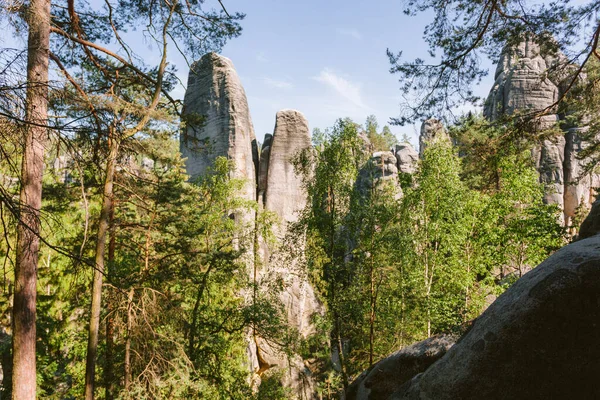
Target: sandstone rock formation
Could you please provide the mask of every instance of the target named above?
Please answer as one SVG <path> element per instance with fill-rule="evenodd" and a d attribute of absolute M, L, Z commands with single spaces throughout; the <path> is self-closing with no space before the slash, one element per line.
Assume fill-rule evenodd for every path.
<path fill-rule="evenodd" d="M 474 323 L 472 327 L 447 353 L 424 372 L 415 376 L 386 399 L 512 399 L 585 399 L 600 398 L 600 386 L 597 378 L 600 373 L 600 349 L 596 344 L 600 339 L 600 237 L 599 235 L 567 245 L 521 278 L 494 302 Z"/>
<path fill-rule="evenodd" d="M 426 120 L 422 123 L 420 132 L 419 141 L 419 155 L 422 159 L 424 151 L 428 144 L 431 143 L 442 140 L 450 140 L 450 139 L 441 121 L 436 119 L 431 118 L 431 119 Z"/>
<path fill-rule="evenodd" d="M 357 178 L 356 187 L 362 197 L 366 198 L 370 195 L 372 188 L 379 187 L 388 182 L 394 187 L 396 199 L 402 197 L 402 190 L 398 181 L 398 173 L 397 160 L 393 153 L 389 151 L 378 151 L 373 154 L 360 170 Z"/>
<path fill-rule="evenodd" d="M 296 213 L 304 207 L 305 197 L 300 180 L 295 174 L 291 159 L 297 152 L 312 147 L 307 121 L 301 113 L 291 110 L 280 111 L 277 115 L 274 135 L 267 135 L 260 154 L 255 137 L 244 90 L 230 60 L 214 53 L 209 53 L 191 66 L 184 102 L 184 119 L 186 126 L 180 140 L 180 148 L 186 160 L 187 173 L 193 177 L 204 174 L 218 156 L 224 156 L 236 163 L 231 177 L 244 179 L 246 183 L 241 196 L 246 199 L 258 201 L 267 210 L 276 213 L 282 222 L 276 233 L 281 239 L 285 234 L 286 223 L 296 220 Z M 311 317 L 314 312 L 321 312 L 322 307 L 307 280 L 278 264 L 268 261 L 269 252 L 264 243 L 260 242 L 260 255 L 266 266 L 254 265 L 253 256 L 249 260 L 249 270 L 253 275 L 255 268 L 260 269 L 258 279 L 272 273 L 278 273 L 285 278 L 286 288 L 280 295 L 288 314 L 288 322 L 304 336 L 312 333 Z M 309 370 L 304 366 L 304 361 L 297 356 L 290 359 L 266 341 L 249 333 L 248 340 L 248 361 L 252 370 L 259 374 L 273 367 L 279 367 L 287 371 L 284 384 L 293 388 L 297 398 L 312 398 L 314 389 Z M 254 224 L 253 214 L 244 216 L 244 221 Z"/>
<path fill-rule="evenodd" d="M 397 160 L 397 168 L 399 172 L 412 174 L 415 173 L 416 169 L 418 163 L 419 155 L 410 143 L 400 143 L 395 146 L 394 154 Z"/>
<path fill-rule="evenodd" d="M 459 336 L 450 334 L 434 336 L 404 348 L 380 361 L 367 371 L 363 372 L 350 386 L 346 394 L 346 400 L 371 400 L 384 399 L 399 389 L 406 382 L 410 380 L 416 375 L 424 371 L 447 352 L 456 342 Z"/>
<path fill-rule="evenodd" d="M 311 138 L 307 120 L 302 113 L 294 110 L 282 110 L 277 113 L 275 125 L 268 162 L 268 170 L 264 172 L 267 176 L 267 182 L 264 203 L 267 210 L 275 212 L 283 221 L 288 222 L 297 221 L 297 212 L 304 207 L 306 200 L 306 193 L 302 190 L 301 179 L 294 170 L 293 159 L 299 152 L 309 150 L 311 146 Z M 261 170 L 258 175 L 263 175 Z"/>
<path fill-rule="evenodd" d="M 504 115 L 509 115 L 519 112 L 534 112 L 545 111 L 547 115 L 541 117 L 538 123 L 538 129 L 546 129 L 556 124 L 562 116 L 555 114 L 555 104 L 563 93 L 565 77 L 554 72 L 558 65 L 563 65 L 566 61 L 563 55 L 543 55 L 539 46 L 530 37 L 515 48 L 504 49 L 495 73 L 495 82 L 489 94 L 484 110 L 484 115 L 491 120 L 495 120 Z M 577 159 L 576 155 L 582 150 L 582 144 L 578 134 L 581 128 L 573 128 L 553 140 L 544 140 L 543 145 L 533 150 L 533 157 L 540 175 L 540 181 L 547 185 L 545 201 L 551 204 L 557 204 L 563 211 L 564 224 L 569 225 L 579 206 L 590 207 L 593 186 L 600 186 L 600 177 L 596 175 L 581 176 L 582 166 L 587 161 Z"/>
<path fill-rule="evenodd" d="M 579 235 L 579 239 L 583 239 L 591 237 L 600 233 L 600 195 L 593 204 L 590 211 L 588 215 L 582 223 L 580 228 Z"/>
<path fill-rule="evenodd" d="M 266 134 L 261 149 L 258 166 L 258 171 L 257 188 L 258 192 L 257 199 L 259 203 L 264 206 L 265 204 L 265 194 L 267 187 L 268 171 L 270 155 L 271 148 L 273 136 L 272 134 Z"/>
<path fill-rule="evenodd" d="M 542 55 L 539 46 L 533 40 L 528 39 L 515 48 L 505 48 L 499 60 L 495 74 L 495 82 L 487 99 L 484 110 L 484 116 L 494 120 L 503 115 L 509 115 L 519 111 L 529 110 L 534 111 L 540 111 L 551 106 L 558 100 L 559 92 L 558 85 L 553 82 L 545 76 L 550 68 L 556 65 L 559 60 L 555 57 Z"/>
<path fill-rule="evenodd" d="M 191 66 L 188 79 L 188 85 L 184 99 L 184 107 L 183 114 L 186 125 L 180 136 L 180 147 L 182 154 L 186 159 L 186 170 L 190 176 L 195 177 L 203 174 L 213 163 L 217 156 L 226 156 L 236 164 L 233 177 L 246 179 L 246 184 L 242 194 L 245 199 L 256 200 L 256 182 L 255 159 L 257 155 L 253 151 L 253 142 L 256 140 L 248 106 L 245 92 L 231 60 L 214 53 L 208 53 Z"/>
<path fill-rule="evenodd" d="M 285 237 L 287 224 L 298 220 L 298 213 L 306 204 L 306 194 L 303 189 L 301 178 L 296 174 L 293 163 L 294 157 L 303 151 L 311 151 L 311 141 L 308 123 L 303 114 L 294 110 L 282 110 L 277 113 L 274 134 L 266 136 L 261 152 L 259 167 L 258 201 L 268 211 L 274 212 L 279 218 L 279 224 L 275 229 L 276 236 L 282 241 Z M 314 333 L 314 327 L 311 321 L 314 314 L 323 312 L 323 308 L 307 278 L 294 265 L 284 262 L 275 250 L 275 254 L 263 243 L 261 247 L 266 267 L 263 271 L 264 275 L 275 274 L 283 278 L 285 288 L 279 296 L 287 311 L 288 322 L 305 338 Z M 315 392 L 314 379 L 310 370 L 299 356 L 295 356 L 290 359 L 280 351 L 259 338 L 256 342 L 257 350 L 262 363 L 271 368 L 277 367 L 286 370 L 284 381 L 287 387 L 291 387 L 299 398 L 308 399 L 313 397 Z"/>

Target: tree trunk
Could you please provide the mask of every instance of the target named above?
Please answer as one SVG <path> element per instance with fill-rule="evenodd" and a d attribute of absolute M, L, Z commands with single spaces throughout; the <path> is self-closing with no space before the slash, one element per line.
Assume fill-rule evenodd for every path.
<path fill-rule="evenodd" d="M 132 310 L 134 294 L 134 290 L 132 287 L 128 295 L 127 312 L 127 328 L 125 348 L 124 361 L 124 386 L 127 393 L 130 389 L 131 381 L 131 342 L 132 314 Z"/>
<path fill-rule="evenodd" d="M 21 176 L 20 203 L 20 221 L 17 228 L 17 240 L 15 274 L 15 289 L 13 311 L 13 372 L 12 393 L 13 399 L 24 400 L 36 400 L 36 302 L 37 268 L 39 247 L 40 213 L 42 197 L 42 181 L 44 162 L 44 146 L 47 136 L 48 76 L 50 23 L 50 0 L 31 0 L 27 17 L 29 26 L 26 105 L 26 121 Z"/>
<path fill-rule="evenodd" d="M 373 366 L 374 354 L 374 339 L 375 310 L 376 301 L 375 292 L 374 275 L 373 254 L 371 254 L 370 261 L 370 311 L 369 324 L 370 328 L 369 339 L 369 367 Z M 373 240 L 371 240 L 372 248 L 373 246 Z"/>
<path fill-rule="evenodd" d="M 106 350 L 104 370 L 105 396 L 105 400 L 112 400 L 114 391 L 114 343 L 113 339 L 114 331 L 113 302 L 114 300 L 110 293 L 107 297 L 107 311 L 108 315 L 106 321 Z M 108 251 L 108 261 L 107 276 L 110 277 L 111 271 L 114 267 L 114 261 L 116 242 L 115 234 L 114 213 L 116 201 L 113 198 L 112 206 L 110 211 L 109 220 L 110 227 L 109 232 L 110 235 Z"/>
<path fill-rule="evenodd" d="M 108 140 L 109 152 L 106 169 L 102 206 L 99 223 L 96 248 L 95 265 L 92 288 L 92 300 L 87 351 L 85 385 L 85 400 L 94 400 L 95 365 L 96 361 L 101 308 L 102 286 L 103 282 L 106 241 L 107 234 L 109 230 L 110 220 L 110 215 L 113 199 L 113 181 L 119 148 L 119 144 L 114 136 L 114 132 L 110 132 Z"/>

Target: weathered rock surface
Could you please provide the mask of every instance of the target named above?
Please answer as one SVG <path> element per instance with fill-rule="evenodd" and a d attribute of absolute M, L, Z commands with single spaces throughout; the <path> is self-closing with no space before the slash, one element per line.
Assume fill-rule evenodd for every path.
<path fill-rule="evenodd" d="M 280 223 L 274 230 L 277 237 L 282 241 L 285 237 L 287 224 L 297 220 L 299 211 L 304 208 L 306 201 L 306 194 L 302 186 L 301 177 L 296 174 L 293 163 L 294 157 L 300 153 L 311 149 L 311 138 L 307 120 L 302 113 L 294 110 L 282 110 L 277 113 L 274 133 L 265 137 L 259 164 L 258 199 L 267 211 L 273 212 L 279 217 Z M 299 334 L 305 338 L 314 333 L 315 329 L 311 321 L 314 314 L 323 314 L 323 308 L 307 278 L 299 271 L 295 263 L 284 262 L 276 250 L 272 252 L 263 242 L 261 246 L 266 268 L 262 271 L 261 276 L 276 275 L 282 277 L 285 289 L 278 295 L 286 310 L 289 324 L 298 330 Z M 297 398 L 310 399 L 315 396 L 315 384 L 312 373 L 304 361 L 297 355 L 290 358 L 286 355 L 263 340 L 257 337 L 256 344 L 261 363 L 267 368 L 278 368 L 285 369 L 284 384 L 292 388 Z"/>
<path fill-rule="evenodd" d="M 374 178 L 378 180 L 389 180 L 393 179 L 397 177 L 398 170 L 397 165 L 397 160 L 393 153 L 388 151 L 380 151 L 374 153 L 367 164 L 371 166 L 374 174 Z"/>
<path fill-rule="evenodd" d="M 258 166 L 258 181 L 257 185 L 258 195 L 257 199 L 260 204 L 264 206 L 265 202 L 265 194 L 267 187 L 268 171 L 270 155 L 271 148 L 273 136 L 272 134 L 266 134 L 261 149 Z"/>
<path fill-rule="evenodd" d="M 591 237 L 600 233 L 600 195 L 592 205 L 591 209 L 588 215 L 582 223 L 580 228 L 579 235 L 578 234 L 579 239 L 583 239 Z"/>
<path fill-rule="evenodd" d="M 551 112 L 539 120 L 538 129 L 546 129 L 556 124 L 562 116 L 554 114 L 555 104 L 564 91 L 565 74 L 559 75 L 553 72 L 558 64 L 564 64 L 566 61 L 563 55 L 543 55 L 539 46 L 531 39 L 527 39 L 515 48 L 506 48 L 503 52 L 496 70 L 495 81 L 485 105 L 484 114 L 489 120 L 495 120 L 504 115 L 509 115 L 519 112 L 545 110 Z M 577 155 L 583 148 L 578 132 L 582 129 L 576 127 L 566 131 L 564 135 L 552 140 L 545 140 L 542 145 L 533 150 L 533 157 L 540 175 L 540 181 L 547 185 L 545 201 L 551 204 L 557 204 L 563 211 L 563 223 L 569 225 L 579 206 L 588 207 L 591 203 L 592 188 L 600 184 L 600 176 L 593 174 L 582 176 L 585 160 L 578 160 Z"/>
<path fill-rule="evenodd" d="M 394 154 L 397 160 L 397 166 L 398 172 L 413 174 L 416 170 L 419 158 L 419 154 L 417 152 L 410 143 L 400 143 L 395 146 L 395 150 Z"/>
<path fill-rule="evenodd" d="M 422 372 L 439 359 L 456 343 L 457 335 L 446 334 L 437 335 L 404 348 L 373 365 L 373 367 L 359 376 L 350 386 L 346 394 L 346 400 L 371 400 L 384 399 L 399 389 L 403 384 Z"/>
<path fill-rule="evenodd" d="M 257 201 L 268 210 L 277 213 L 282 223 L 275 233 L 281 238 L 285 235 L 285 223 L 297 220 L 296 213 L 304 207 L 305 198 L 300 179 L 295 174 L 291 159 L 298 151 L 312 147 L 307 121 L 301 113 L 291 110 L 285 110 L 278 113 L 274 135 L 266 135 L 260 154 L 255 137 L 244 90 L 230 59 L 211 53 L 204 56 L 191 67 L 184 103 L 185 131 L 181 133 L 180 148 L 185 158 L 187 173 L 193 177 L 204 174 L 218 156 L 225 156 L 236 163 L 232 177 L 245 179 L 246 184 L 242 193 L 243 198 Z M 312 398 L 314 394 L 314 383 L 303 360 L 296 356 L 290 359 L 262 338 L 248 332 L 248 362 L 251 369 L 259 375 L 270 368 L 279 367 L 286 369 L 285 384 L 293 389 L 298 398 Z M 286 288 L 280 295 L 288 314 L 288 322 L 304 336 L 312 333 L 314 329 L 310 322 L 313 313 L 323 311 L 312 288 L 306 279 L 276 263 L 270 263 L 259 272 L 258 280 L 274 272 L 284 277 Z M 268 262 L 269 251 L 259 237 L 260 255 L 264 262 Z M 260 269 L 259 265 L 253 266 L 253 257 L 249 257 L 249 270 Z M 253 215 L 246 215 L 244 221 L 253 224 Z"/>
<path fill-rule="evenodd" d="M 565 138 L 561 136 L 551 140 L 544 140 L 541 146 L 534 149 L 532 153 L 536 167 L 540 175 L 540 180 L 546 184 L 546 190 L 544 196 L 544 201 L 548 204 L 557 204 L 562 209 L 564 209 L 565 189 L 565 173 L 564 169 L 565 145 Z"/>
<path fill-rule="evenodd" d="M 589 209 L 595 197 L 595 189 L 600 187 L 600 174 L 596 173 L 591 173 L 585 174 L 584 167 L 590 160 L 584 159 L 579 159 L 577 154 L 585 148 L 585 143 L 582 142 L 580 132 L 586 128 L 571 128 L 565 134 L 565 181 L 567 184 L 565 189 L 564 208 L 565 217 L 573 218 L 580 207 Z"/>
<path fill-rule="evenodd" d="M 600 385 L 597 380 L 600 373 L 600 347 L 596 345 L 600 340 L 600 235 L 567 245 L 521 278 L 494 302 L 475 322 L 472 327 L 446 354 L 423 373 L 415 377 L 387 399 L 464 399 L 589 399 L 600 398 Z"/>
<path fill-rule="evenodd" d="M 503 115 L 510 115 L 517 111 L 540 111 L 553 105 L 559 97 L 559 87 L 547 77 L 548 69 L 558 62 L 557 57 L 543 56 L 539 46 L 533 40 L 527 39 L 515 48 L 505 48 L 501 56 L 495 74 L 495 83 L 490 92 L 484 110 L 484 115 L 491 119 L 496 119 Z"/>
<path fill-rule="evenodd" d="M 450 140 L 448 135 L 441 121 L 436 119 L 431 118 L 431 119 L 426 120 L 422 123 L 420 132 L 419 141 L 419 157 L 423 158 L 424 150 L 426 149 L 427 145 L 441 140 Z"/>
<path fill-rule="evenodd" d="M 193 177 L 201 175 L 213 164 L 216 157 L 224 155 L 235 162 L 234 177 L 246 179 L 246 183 L 242 194 L 245 199 L 256 200 L 256 188 L 255 153 L 251 144 L 256 140 L 248 106 L 245 92 L 231 60 L 214 53 L 208 53 L 191 66 L 188 79 L 188 85 L 184 99 L 184 116 L 186 126 L 180 137 L 180 147 L 183 157 L 187 158 L 186 163 L 187 173 Z"/>
<path fill-rule="evenodd" d="M 311 138 L 307 120 L 302 113 L 294 110 L 282 110 L 277 113 L 275 126 L 268 163 L 267 182 L 265 200 L 265 208 L 278 214 L 283 221 L 289 222 L 297 220 L 297 212 L 304 207 L 306 200 L 306 194 L 302 188 L 301 178 L 296 174 L 293 163 L 293 158 L 300 152 L 311 148 Z"/>
<path fill-rule="evenodd" d="M 358 176 L 356 184 L 356 188 L 362 196 L 366 198 L 370 193 L 372 188 L 380 187 L 387 182 L 393 185 L 397 199 L 402 196 L 402 190 L 398 181 L 398 173 L 397 160 L 393 153 L 389 151 L 380 151 L 374 153 L 371 157 L 360 170 Z"/>

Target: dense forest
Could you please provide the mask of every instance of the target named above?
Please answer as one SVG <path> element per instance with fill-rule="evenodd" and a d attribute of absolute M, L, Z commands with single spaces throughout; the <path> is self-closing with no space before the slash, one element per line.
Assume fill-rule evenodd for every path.
<path fill-rule="evenodd" d="M 214 53 L 242 33 L 244 14 L 227 11 L 227 1 L 215 2 L 213 10 L 202 1 L 106 1 L 100 5 L 74 1 L 32 0 L 0 3 L 0 17 L 28 42 L 25 49 L 0 48 L 0 254 L 2 269 L 0 293 L 0 399 L 339 399 L 394 398 L 364 380 L 391 354 L 410 354 L 417 342 L 453 337 L 449 348 L 469 339 L 486 320 L 498 321 L 493 304 L 505 304 L 530 276 L 584 235 L 579 232 L 600 187 L 598 117 L 600 72 L 598 2 L 524 6 L 521 1 L 410 1 L 405 4 L 410 15 L 433 10 L 433 19 L 424 36 L 439 64 L 406 60 L 388 49 L 391 70 L 409 101 L 391 124 L 422 123 L 418 148 L 369 115 L 364 122 L 340 116 L 333 126 L 311 131 L 302 113 L 287 109 L 277 113 L 275 131 L 260 143 L 255 139 L 245 94 L 231 61 Z M 184 101 L 171 97 L 177 78 L 169 59 L 176 51 L 189 59 L 190 76 Z M 486 73 L 479 64 L 483 55 L 497 63 L 496 82 L 484 104 L 474 97 L 472 88 Z M 157 53 L 154 64 L 136 54 L 127 32 L 143 28 Z M 433 345 L 419 354 L 394 391 L 439 359 Z M 593 283 L 576 289 L 590 319 L 598 314 Z M 531 297 L 546 289 L 556 293 L 574 279 L 564 271 L 559 280 L 527 289 Z M 575 301 L 569 301 L 576 327 L 590 327 Z M 593 376 L 597 362 L 573 361 L 593 370 L 572 370 L 581 377 Z M 457 106 L 470 102 L 484 106 L 458 116 Z M 600 255 L 581 250 L 580 266 Z M 508 356 L 493 358 L 493 364 L 517 365 Z M 484 342 L 502 343 L 488 328 Z M 527 321 L 500 332 L 524 331 Z M 509 312 L 527 308 L 510 302 Z M 524 368 L 535 370 L 540 365 L 524 363 Z"/>

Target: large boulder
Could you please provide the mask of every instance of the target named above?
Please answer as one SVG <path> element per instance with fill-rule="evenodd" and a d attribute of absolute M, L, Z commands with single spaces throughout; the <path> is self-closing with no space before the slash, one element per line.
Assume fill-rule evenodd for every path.
<path fill-rule="evenodd" d="M 459 336 L 451 334 L 437 335 L 406 347 L 378 362 L 358 377 L 349 387 L 346 394 L 346 400 L 371 400 L 384 399 L 396 391 L 406 382 L 425 370 L 444 355 L 456 342 Z"/>
<path fill-rule="evenodd" d="M 256 200 L 256 177 L 255 164 L 257 155 L 253 145 L 256 141 L 245 92 L 231 60 L 215 53 L 208 53 L 191 66 L 188 78 L 188 85 L 184 99 L 183 118 L 186 124 L 180 136 L 180 147 L 182 154 L 186 159 L 186 171 L 193 178 L 203 174 L 212 166 L 216 157 L 224 156 L 236 163 L 232 176 L 246 180 L 242 195 L 246 200 Z"/>
<path fill-rule="evenodd" d="M 563 248 L 521 278 L 494 302 L 475 322 L 472 327 L 447 353 L 424 372 L 416 376 L 387 399 L 464 399 L 600 399 L 600 347 L 596 345 L 600 340 L 600 235 L 570 244 Z"/>
<path fill-rule="evenodd" d="M 394 154 L 397 160 L 397 166 L 398 172 L 407 173 L 411 174 L 415 173 L 418 164 L 419 156 L 418 152 L 416 151 L 410 143 L 400 143 L 395 146 Z"/>

